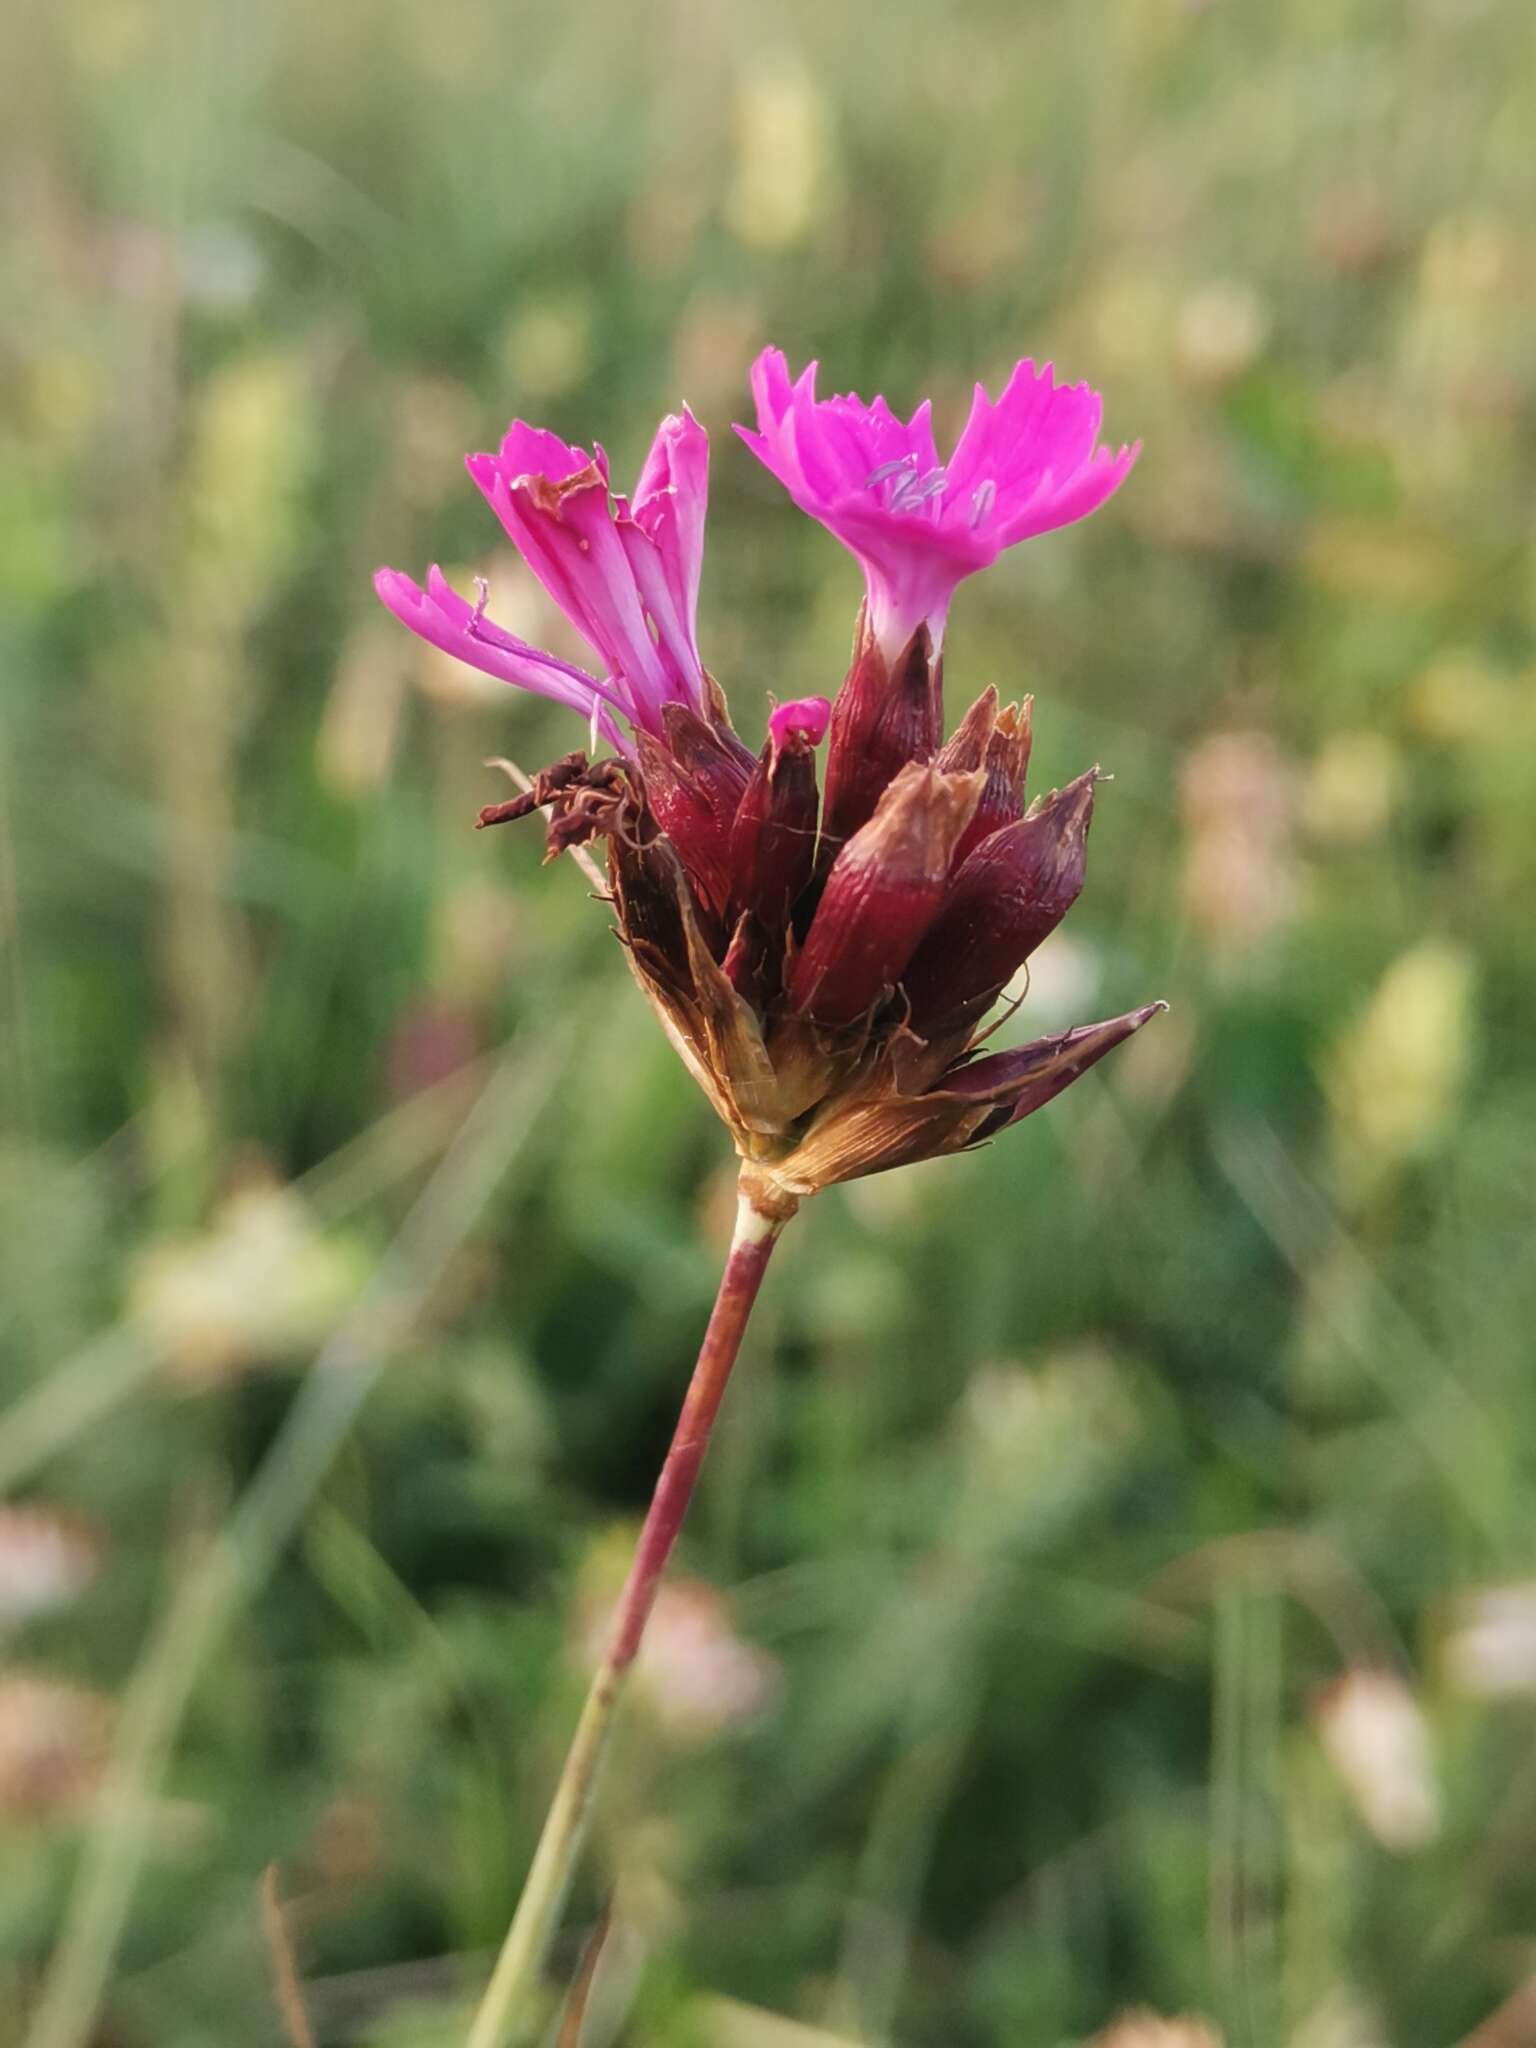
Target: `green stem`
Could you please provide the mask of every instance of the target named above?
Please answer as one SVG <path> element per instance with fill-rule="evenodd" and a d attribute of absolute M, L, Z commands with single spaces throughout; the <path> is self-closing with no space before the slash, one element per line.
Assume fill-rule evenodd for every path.
<path fill-rule="evenodd" d="M 634 1662 L 665 1566 L 687 1512 L 726 1386 L 773 1247 L 787 1213 L 766 1214 L 744 1188 L 739 1200 L 737 1223 L 720 1287 L 674 1435 L 654 1493 L 616 1614 L 608 1648 L 592 1682 L 517 1907 L 468 2038 L 467 2048 L 503 2048 L 515 2026 L 526 2029 L 537 2017 L 539 1975 L 583 1847 L 597 1780 L 629 1669 Z"/>

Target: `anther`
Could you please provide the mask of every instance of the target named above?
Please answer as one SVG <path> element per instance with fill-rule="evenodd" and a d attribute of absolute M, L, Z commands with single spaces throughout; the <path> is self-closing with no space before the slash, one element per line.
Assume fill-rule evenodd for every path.
<path fill-rule="evenodd" d="M 948 485 L 947 473 L 943 467 L 935 467 L 920 477 L 915 475 L 898 486 L 891 496 L 890 510 L 903 512 L 915 509 L 927 500 L 942 492 Z"/>

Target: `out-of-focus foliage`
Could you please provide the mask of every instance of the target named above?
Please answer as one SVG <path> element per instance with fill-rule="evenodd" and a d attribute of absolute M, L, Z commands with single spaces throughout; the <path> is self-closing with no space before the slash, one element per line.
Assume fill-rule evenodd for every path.
<path fill-rule="evenodd" d="M 785 1238 L 613 1771 L 560 1974 L 615 1882 L 618 1917 L 587 2030 L 653 2048 L 868 2042 L 975 2048 L 1072 2042 L 1445 2048 L 1513 1999 L 1536 1967 L 1536 1348 L 1536 707 L 1531 515 L 1536 498 L 1536 14 L 1519 0 L 1111 0 L 651 6 L 68 0 L 14 11 L 6 36 L 0 409 L 0 653 L 5 679 L 1 1481 L 26 1512 L 0 1518 L 0 2039 L 45 2048 L 256 2048 L 277 2038 L 257 1879 L 274 1860 L 318 2041 L 391 2048 L 452 2042 L 513 1902 L 579 1695 L 585 1657 L 663 1448 L 713 1284 L 729 1187 L 717 1129 L 640 1005 L 578 873 L 539 865 L 538 833 L 472 834 L 492 753 L 536 763 L 580 741 L 568 721 L 415 647 L 372 603 L 375 563 L 488 575 L 499 615 L 537 641 L 558 632 L 460 468 L 518 410 L 634 462 L 657 415 L 686 395 L 716 436 L 702 643 L 754 743 L 768 698 L 833 688 L 852 626 L 857 574 L 731 441 L 747 361 L 768 338 L 857 386 L 962 417 L 969 380 L 1033 351 L 1107 392 L 1107 432 L 1147 443 L 1132 482 L 1090 525 L 1032 544 L 960 594 L 947 651 L 952 711 L 987 682 L 1038 693 L 1036 788 L 1106 765 L 1086 898 L 1039 964 L 1018 1033 L 1169 996 L 1173 1013 L 1042 1116 L 988 1151 L 822 1197 Z"/>

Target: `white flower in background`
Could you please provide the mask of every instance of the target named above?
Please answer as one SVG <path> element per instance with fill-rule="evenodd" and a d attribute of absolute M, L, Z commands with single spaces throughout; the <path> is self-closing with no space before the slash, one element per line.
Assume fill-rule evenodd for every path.
<path fill-rule="evenodd" d="M 1192 2015 L 1165 2017 L 1145 2008 L 1130 2009 L 1116 2018 L 1111 2025 L 1093 2038 L 1090 2048 L 1223 2048 L 1223 2038 L 1209 2022 Z"/>
<path fill-rule="evenodd" d="M 1458 1625 L 1451 1631 L 1444 1645 L 1445 1665 L 1452 1683 L 1464 1694 L 1485 1698 L 1515 1697 L 1536 1692 L 1536 1580 L 1479 1590 L 1463 1604 Z"/>
<path fill-rule="evenodd" d="M 68 1515 L 36 1504 L 0 1505 L 0 1626 L 13 1625 L 68 1604 L 92 1581 L 99 1566 L 99 1547 L 84 1525 Z"/>
<path fill-rule="evenodd" d="M 301 1195 L 261 1172 L 229 1196 L 204 1232 L 159 1240 L 138 1260 L 131 1293 L 133 1312 L 164 1347 L 178 1375 L 193 1381 L 210 1380 L 307 1350 L 323 1339 L 358 1294 L 369 1265 L 363 1246 L 324 1234 Z"/>
<path fill-rule="evenodd" d="M 1440 1799 L 1427 1723 L 1416 1698 L 1404 1680 L 1389 1670 L 1361 1667 L 1347 1673 L 1319 1695 L 1313 1710 L 1321 1743 L 1365 1825 L 1385 1847 L 1401 1853 L 1423 1847 L 1437 1836 L 1440 1826 Z"/>

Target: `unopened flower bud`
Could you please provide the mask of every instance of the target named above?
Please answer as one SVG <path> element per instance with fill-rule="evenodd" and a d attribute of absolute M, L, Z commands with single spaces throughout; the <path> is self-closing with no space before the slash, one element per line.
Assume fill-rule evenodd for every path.
<path fill-rule="evenodd" d="M 1085 844 L 1097 771 L 1092 769 L 1017 822 L 992 833 L 973 850 L 953 875 L 937 918 L 903 977 L 913 1031 L 926 1038 L 960 1029 L 987 1008 L 1029 954 L 1054 930 L 1081 890 L 1085 869 Z"/>
<path fill-rule="evenodd" d="M 668 704 L 663 715 L 668 743 L 664 745 L 644 733 L 637 735 L 637 747 L 649 805 L 657 821 L 678 850 L 711 909 L 723 913 L 730 894 L 730 846 L 733 821 L 747 786 L 747 775 L 735 752 L 726 746 L 712 725 L 684 705 Z"/>
<path fill-rule="evenodd" d="M 942 671 L 926 629 L 920 628 L 889 665 L 861 616 L 853 663 L 831 711 L 823 826 L 823 847 L 833 851 L 870 820 L 884 792 L 905 765 L 930 761 L 940 745 L 943 726 Z"/>
<path fill-rule="evenodd" d="M 850 839 L 837 858 L 791 977 L 790 996 L 795 1007 L 821 1024 L 834 1028 L 857 1023 L 898 979 L 941 905 L 955 845 L 972 817 L 985 779 L 982 771 L 955 775 L 912 763 L 903 768 L 882 797 L 873 818 Z"/>
<path fill-rule="evenodd" d="M 809 698 L 777 707 L 769 718 L 769 737 L 736 815 L 729 846 L 733 898 L 768 930 L 779 931 L 788 920 L 790 909 L 811 880 L 815 859 L 818 807 L 815 750 L 826 732 L 831 706 L 825 698 Z"/>

